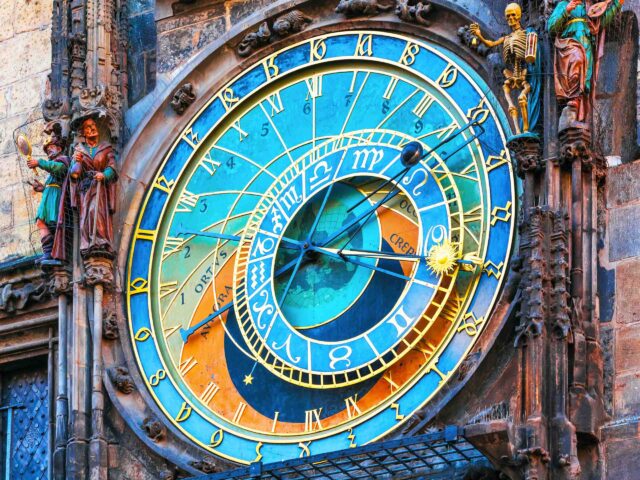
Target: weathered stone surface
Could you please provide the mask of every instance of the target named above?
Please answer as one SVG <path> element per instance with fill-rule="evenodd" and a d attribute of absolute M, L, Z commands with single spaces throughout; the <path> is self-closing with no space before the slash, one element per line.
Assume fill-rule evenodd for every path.
<path fill-rule="evenodd" d="M 11 83 L 26 77 L 35 73 L 46 72 L 50 70 L 50 60 L 51 50 L 50 39 L 51 31 L 47 29 L 27 33 L 10 38 L 0 44 L 0 77 L 0 86 Z"/>
<path fill-rule="evenodd" d="M 606 444 L 606 474 L 605 478 L 608 480 L 616 480 L 637 478 L 637 475 L 640 470 L 640 455 L 637 454 L 640 450 L 640 436 L 619 441 L 613 441 Z"/>
<path fill-rule="evenodd" d="M 634 205 L 611 210 L 609 214 L 609 261 L 616 261 L 635 256 L 640 256 L 640 225 L 640 205 Z"/>
<path fill-rule="evenodd" d="M 619 328 L 617 336 L 618 340 L 616 348 L 616 371 L 618 375 L 637 371 L 640 364 L 640 329 L 635 326 L 627 327 Z"/>
<path fill-rule="evenodd" d="M 26 2 L 20 0 L 6 1 L 3 1 L 3 8 L 8 8 L 14 14 L 13 29 L 15 34 L 37 30 L 47 29 L 51 22 L 51 16 L 53 0 L 33 0 Z M 7 3 L 14 3 L 14 9 L 8 6 Z"/>
<path fill-rule="evenodd" d="M 623 263 L 616 268 L 617 285 L 615 314 L 617 323 L 630 323 L 640 321 L 640 304 L 639 297 L 640 275 L 640 259 Z"/>
<path fill-rule="evenodd" d="M 626 204 L 627 203 L 640 200 L 640 160 L 635 162 L 621 165 L 617 167 L 609 169 L 607 175 L 607 203 L 609 208 Z"/>
<path fill-rule="evenodd" d="M 628 416 L 633 415 L 637 415 L 640 410 L 640 371 L 626 375 L 618 375 L 615 382 L 614 401 L 614 409 L 616 417 Z"/>
<path fill-rule="evenodd" d="M 26 78 L 13 83 L 7 91 L 8 115 L 30 112 L 39 107 L 42 98 L 44 98 L 47 79 L 47 72 Z"/>
<path fill-rule="evenodd" d="M 613 317 L 616 295 L 616 273 L 615 269 L 608 269 L 598 266 L 597 274 L 600 322 L 605 323 L 610 322 Z"/>

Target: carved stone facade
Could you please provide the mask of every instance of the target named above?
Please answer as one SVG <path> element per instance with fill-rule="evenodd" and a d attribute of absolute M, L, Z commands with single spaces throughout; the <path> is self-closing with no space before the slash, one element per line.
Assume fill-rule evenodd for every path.
<path fill-rule="evenodd" d="M 7 194 L 0 198 L 0 312 L 0 365 L 9 369 L 34 357 L 47 359 L 52 383 L 51 479 L 180 478 L 230 469 L 235 466 L 184 443 L 148 406 L 139 373 L 130 368 L 131 352 L 122 347 L 129 334 L 120 299 L 126 258 L 118 254 L 127 242 L 141 189 L 145 187 L 145 172 L 158 166 L 144 149 L 164 145 L 195 109 L 200 109 L 215 85 L 244 68 L 252 58 L 310 35 L 316 30 L 333 31 L 352 26 L 399 31 L 431 39 L 474 65 L 499 95 L 504 81 L 499 55 L 474 39 L 467 25 L 478 22 L 493 39 L 508 31 L 501 3 L 470 0 L 430 2 L 380 0 L 290 1 L 216 0 L 131 2 L 123 0 L 40 0 L 26 5 L 12 0 L 1 16 L 11 16 L 0 38 L 0 58 L 6 66 L 0 74 L 0 185 Z M 404 425 L 401 435 L 412 435 L 452 423 L 466 426 L 467 438 L 488 457 L 496 470 L 473 473 L 483 479 L 499 473 L 511 479 L 633 479 L 640 468 L 640 293 L 640 164 L 635 119 L 638 115 L 638 31 L 633 2 L 608 29 L 593 106 L 594 121 L 584 125 L 561 123 L 553 79 L 553 39 L 544 27 L 552 9 L 542 1 L 523 5 L 523 24 L 537 27 L 544 68 L 538 137 L 517 137 L 508 142 L 522 186 L 519 239 L 506 286 L 487 331 L 443 395 L 450 401 L 442 411 L 422 410 Z M 20 167 L 13 145 L 12 132 L 20 125 L 37 147 L 46 122 L 54 122 L 70 144 L 77 141 L 77 127 L 88 118 L 95 118 L 101 135 L 113 146 L 119 178 L 113 249 L 94 250 L 81 257 L 77 213 L 70 213 L 70 261 L 44 270 L 33 264 L 32 221 L 37 198 L 21 184 L 32 173 Z"/>

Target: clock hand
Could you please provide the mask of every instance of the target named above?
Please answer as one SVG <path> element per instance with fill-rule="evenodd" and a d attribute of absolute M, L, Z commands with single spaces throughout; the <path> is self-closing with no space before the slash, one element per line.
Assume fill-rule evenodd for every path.
<path fill-rule="evenodd" d="M 189 337 L 199 329 L 227 311 L 233 306 L 233 300 L 205 318 L 195 325 L 187 329 L 183 328 L 180 329 L 180 333 L 185 343 L 186 343 Z M 277 271 L 275 273 L 275 277 L 280 276 L 295 267 L 296 263 L 304 257 L 302 255 L 282 267 Z M 295 275 L 295 271 L 292 276 Z"/>
<path fill-rule="evenodd" d="M 295 264 L 294 269 L 282 294 L 280 301 L 280 305 L 282 306 L 290 288 L 293 280 L 300 266 L 304 256 L 304 252 L 301 252 L 298 257 Z"/>
<path fill-rule="evenodd" d="M 325 208 L 330 195 L 332 190 L 335 183 L 331 183 L 326 192 L 322 203 L 319 209 L 313 224 L 309 232 L 307 239 L 307 243 L 311 243 L 313 235 L 319 223 L 320 218 Z"/>
<path fill-rule="evenodd" d="M 201 321 L 195 325 L 187 329 L 183 328 L 180 329 L 180 333 L 183 340 L 186 343 L 189 337 L 199 329 L 216 318 L 224 313 L 228 310 L 233 306 L 233 300 L 221 308 L 211 314 Z"/>
<path fill-rule="evenodd" d="M 332 252 L 340 255 L 372 258 L 392 260 L 417 262 L 421 260 L 428 260 L 431 255 L 425 255 L 405 254 L 393 252 L 387 252 L 368 250 L 342 250 L 334 248 L 321 247 L 325 252 Z M 472 254 L 473 255 L 465 255 L 465 257 L 456 259 L 455 262 L 461 265 L 466 266 L 474 267 L 480 263 L 479 258 Z"/>
<path fill-rule="evenodd" d="M 182 230 L 176 235 L 194 235 L 227 240 L 234 241 L 240 241 L 242 237 L 235 235 L 218 233 L 214 232 L 193 231 L 189 230 Z M 280 237 L 283 242 L 290 245 L 284 245 L 285 248 L 293 248 L 300 249 L 304 242 L 296 240 L 286 237 Z"/>
<path fill-rule="evenodd" d="M 336 252 L 335 249 L 328 249 L 321 247 L 314 246 L 310 246 L 309 249 L 326 255 L 333 258 L 340 259 L 347 262 L 351 263 L 355 265 L 361 266 L 398 278 L 408 281 L 412 279 L 405 275 L 400 274 L 387 269 L 353 259 L 345 255 Z"/>

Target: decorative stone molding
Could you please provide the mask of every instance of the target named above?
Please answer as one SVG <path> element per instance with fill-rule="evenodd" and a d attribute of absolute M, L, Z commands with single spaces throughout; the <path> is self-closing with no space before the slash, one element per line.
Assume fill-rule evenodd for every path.
<path fill-rule="evenodd" d="M 155 416 L 150 416 L 145 418 L 141 426 L 146 435 L 154 442 L 159 442 L 163 440 L 166 436 L 166 430 L 164 426 Z"/>
<path fill-rule="evenodd" d="M 571 127 L 565 129 L 559 133 L 559 139 L 561 144 L 559 162 L 563 165 L 569 166 L 575 161 L 580 161 L 585 169 L 591 169 L 593 165 L 591 147 L 591 131 L 586 127 Z"/>
<path fill-rule="evenodd" d="M 135 388 L 134 382 L 127 368 L 122 366 L 109 368 L 108 373 L 110 379 L 118 391 L 124 394 L 129 394 L 133 392 Z"/>
<path fill-rule="evenodd" d="M 71 273 L 67 266 L 55 266 L 50 270 L 48 275 L 49 281 L 48 286 L 49 290 L 52 295 L 58 295 L 70 293 L 72 289 L 72 283 Z"/>
<path fill-rule="evenodd" d="M 40 303 L 48 299 L 50 294 L 48 283 L 44 281 L 35 281 L 26 283 L 18 287 L 14 284 L 10 283 L 0 286 L 0 312 L 9 313 L 13 313 L 17 311 L 23 310 L 28 306 L 35 303 Z"/>
<path fill-rule="evenodd" d="M 88 286 L 94 286 L 100 284 L 106 287 L 112 287 L 114 283 L 114 276 L 112 259 L 101 256 L 89 256 L 84 259 L 85 274 L 84 283 Z"/>
<path fill-rule="evenodd" d="M 377 15 L 381 13 L 387 12 L 394 8 L 394 5 L 382 5 L 379 0 L 341 0 L 335 10 L 336 13 L 342 14 L 348 17 L 371 16 Z"/>
<path fill-rule="evenodd" d="M 430 2 L 420 2 L 414 3 L 413 0 L 398 0 L 395 12 L 401 20 L 408 22 L 416 23 L 426 27 L 430 25 L 428 18 L 433 7 Z"/>
<path fill-rule="evenodd" d="M 192 83 L 184 83 L 173 95 L 172 100 L 170 104 L 172 109 L 179 115 L 182 115 L 191 104 L 195 101 L 196 97 L 195 89 Z"/>
<path fill-rule="evenodd" d="M 297 33 L 305 29 L 307 25 L 311 23 L 313 19 L 305 15 L 299 10 L 293 10 L 280 16 L 272 23 L 271 28 L 267 21 L 263 22 L 256 31 L 250 33 L 245 36 L 236 49 L 237 54 L 241 57 L 246 57 L 274 40 L 284 38 L 292 34 Z"/>
<path fill-rule="evenodd" d="M 544 169 L 544 163 L 542 159 L 542 154 L 540 138 L 534 134 L 514 137 L 508 141 L 508 147 L 515 157 L 517 165 L 517 173 L 519 177 L 523 178 L 527 172 L 531 172 L 535 173 L 540 172 Z"/>

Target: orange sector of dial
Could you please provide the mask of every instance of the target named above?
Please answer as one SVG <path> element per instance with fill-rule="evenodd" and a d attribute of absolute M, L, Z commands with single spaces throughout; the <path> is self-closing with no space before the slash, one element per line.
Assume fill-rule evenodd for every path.
<path fill-rule="evenodd" d="M 304 423 L 281 422 L 263 415 L 251 407 L 236 389 L 227 369 L 224 344 L 226 332 L 220 322 L 227 322 L 227 313 L 213 321 L 206 337 L 196 334 L 191 336 L 182 351 L 180 363 L 186 366 L 194 365 L 183 374 L 184 381 L 198 398 L 204 398 L 208 408 L 229 421 L 234 420 L 244 428 L 268 434 L 299 434 L 310 433 L 309 426 Z M 351 404 L 339 413 L 322 419 L 320 425 L 314 424 L 313 431 L 334 427 L 382 404 L 420 372 L 432 357 L 437 347 L 451 329 L 455 314 L 459 307 L 456 292 L 447 297 L 443 287 L 435 296 L 425 315 L 431 315 L 427 331 L 416 345 L 397 362 L 391 365 L 367 394 L 356 400 L 355 405 Z M 406 211 L 401 211 L 399 207 L 389 208 L 383 206 L 377 210 L 382 236 L 397 254 L 417 251 L 419 228 Z M 202 296 L 191 322 L 192 326 L 220 306 L 214 303 L 215 293 L 228 291 L 227 287 L 233 284 L 234 257 L 231 257 L 215 276 L 213 288 L 204 289 L 207 293 Z M 415 263 L 404 260 L 401 264 L 406 275 L 410 275 Z M 211 376 L 215 377 L 216 395 L 211 395 Z M 436 315 L 443 308 L 448 309 L 448 315 Z M 247 404 L 239 417 L 238 413 L 240 404 Z M 453 281 L 450 276 L 444 283 Z M 225 303 L 232 299 L 230 294 Z"/>

